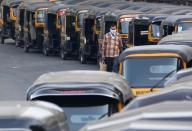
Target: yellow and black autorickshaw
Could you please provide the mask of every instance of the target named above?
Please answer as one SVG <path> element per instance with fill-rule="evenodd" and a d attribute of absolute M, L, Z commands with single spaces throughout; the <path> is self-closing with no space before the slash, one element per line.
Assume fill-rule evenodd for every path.
<path fill-rule="evenodd" d="M 42 45 L 44 37 L 43 36 L 45 24 L 45 13 L 48 8 L 54 5 L 55 5 L 55 3 L 48 2 L 42 3 L 41 3 L 33 5 L 28 5 L 25 11 L 24 29 L 24 51 L 28 53 L 31 48 L 34 49 L 42 49 Z"/>
<path fill-rule="evenodd" d="M 44 35 L 44 39 L 42 49 L 43 54 L 47 56 L 51 53 L 58 53 L 60 49 L 61 37 L 61 30 L 62 28 L 61 23 L 63 23 L 64 17 L 63 19 L 63 14 L 64 14 L 67 8 L 64 4 L 60 4 L 52 6 L 46 11 L 45 16 L 45 20 Z"/>
<path fill-rule="evenodd" d="M 179 70 L 182 69 L 188 68 L 190 63 L 192 59 L 192 47 L 191 47 L 184 45 L 150 45 L 146 46 L 137 46 L 129 48 L 122 52 L 118 59 L 119 69 L 119 74 L 120 74 L 128 81 L 135 96 L 137 96 L 141 94 L 147 93 L 158 90 L 164 87 L 164 84 L 169 77 L 170 77 Z"/>
<path fill-rule="evenodd" d="M 80 32 L 80 47 L 79 54 L 80 62 L 83 64 L 87 63 L 88 60 L 91 59 L 97 60 L 98 56 L 99 44 L 98 46 L 97 40 L 96 33 L 95 29 L 96 25 L 95 21 L 97 8 L 92 8 L 92 9 L 85 13 L 83 17 L 83 28 Z"/>
<path fill-rule="evenodd" d="M 0 104 L 0 111 L 1 109 L 0 116 L 0 130 L 5 131 L 55 131 L 69 131 L 69 126 L 67 122 L 67 118 L 66 115 L 62 109 L 54 104 L 48 102 L 38 101 L 17 101 L 13 100 L 15 101 L 1 101 Z"/>
<path fill-rule="evenodd" d="M 35 0 L 31 1 L 27 0 L 28 1 L 23 1 L 17 8 L 17 15 L 15 23 L 15 43 L 16 47 L 21 46 L 23 46 L 24 42 L 24 22 L 25 18 L 23 17 L 25 17 L 24 13 L 27 7 L 30 6 L 37 4 L 41 4 L 43 2 L 47 2 L 50 0 Z"/>
<path fill-rule="evenodd" d="M 30 87 L 27 92 L 27 100 L 41 100 L 54 103 L 60 106 L 64 111 L 67 116 L 68 121 L 69 125 L 69 129 L 72 131 L 76 131 L 86 124 L 103 118 L 108 117 L 117 112 L 121 111 L 122 108 L 133 99 L 133 95 L 128 85 L 127 81 L 123 79 L 119 74 L 99 71 L 63 71 L 61 72 L 53 72 L 45 74 L 39 77 Z"/>
<path fill-rule="evenodd" d="M 10 38 L 14 40 L 15 38 L 15 28 L 16 14 L 17 14 L 16 12 L 17 8 L 22 1 L 23 0 L 4 0 L 1 2 L 0 17 L 0 43 L 3 44 L 4 44 L 4 40 Z"/>
<path fill-rule="evenodd" d="M 67 14 L 67 12 L 65 13 L 69 16 L 64 15 L 65 21 L 62 25 L 61 42 L 60 51 L 60 55 L 62 59 L 66 59 L 68 57 L 72 56 L 77 58 L 79 57 L 80 47 L 80 35 L 83 31 L 84 25 L 84 19 L 83 19 L 85 14 L 90 10 L 90 8 L 86 6 L 79 6 L 69 9 Z M 75 15 L 75 20 L 74 18 Z"/>
<path fill-rule="evenodd" d="M 152 45 L 157 44 L 157 43 L 160 39 L 160 25 L 163 20 L 167 17 L 167 15 L 159 14 L 140 14 L 131 21 L 129 27 L 129 32 L 130 36 L 128 42 L 129 47 L 136 46 L 148 45 Z"/>
<path fill-rule="evenodd" d="M 166 18 L 166 19 L 162 21 L 160 29 L 160 34 L 161 38 L 165 37 L 165 36 L 174 34 L 180 32 L 187 30 L 192 30 L 192 16 L 190 15 L 172 15 L 174 16 L 170 16 Z"/>
<path fill-rule="evenodd" d="M 62 15 L 60 19 L 61 19 L 60 26 L 61 24 L 61 35 L 60 52 L 60 56 L 62 60 L 72 57 L 76 59 L 76 57 L 77 59 L 79 54 L 80 40 L 80 33 L 77 29 L 77 23 L 78 25 L 77 18 L 76 14 L 78 9 L 78 7 L 76 6 L 67 6 L 67 8 L 63 14 Z"/>
<path fill-rule="evenodd" d="M 140 12 L 131 10 L 128 10 L 124 11 L 120 11 L 116 13 L 117 17 L 117 29 L 118 33 L 120 33 L 122 41 L 123 46 L 123 50 L 129 47 L 130 46 L 129 43 L 129 36 L 130 30 L 129 28 L 132 21 L 132 20 L 140 14 L 142 13 Z"/>

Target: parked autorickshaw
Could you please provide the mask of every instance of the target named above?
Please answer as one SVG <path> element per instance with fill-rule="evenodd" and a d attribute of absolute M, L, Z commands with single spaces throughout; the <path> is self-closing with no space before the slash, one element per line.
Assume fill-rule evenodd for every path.
<path fill-rule="evenodd" d="M 46 11 L 45 15 L 46 23 L 45 21 L 44 36 L 44 40 L 42 50 L 43 54 L 47 56 L 52 52 L 54 52 L 59 53 L 60 49 L 61 37 L 62 26 L 65 22 L 64 14 L 65 16 L 66 10 L 70 10 L 69 9 L 65 4 L 60 3 L 62 4 L 52 6 Z"/>
<path fill-rule="evenodd" d="M 67 116 L 70 130 L 75 131 L 79 129 L 86 124 L 102 118 L 110 116 L 114 113 L 119 112 L 133 97 L 132 93 L 130 89 L 126 80 L 122 79 L 120 75 L 113 73 L 98 71 L 64 71 L 62 72 L 53 72 L 45 74 L 39 77 L 30 87 L 27 92 L 27 100 L 41 100 L 50 102 L 54 103 L 58 105 L 63 109 Z"/>
<path fill-rule="evenodd" d="M 192 36 L 192 30 L 188 30 L 186 31 L 180 32 L 176 34 L 170 35 L 167 36 L 161 39 L 158 43 L 158 45 L 187 45 L 192 47 L 192 39 L 191 34 Z"/>
<path fill-rule="evenodd" d="M 133 19 L 138 16 L 141 12 L 130 10 L 126 10 L 128 11 L 112 11 L 110 14 L 109 12 L 105 13 L 100 16 L 97 17 L 96 22 L 97 27 L 96 30 L 98 31 L 99 35 L 98 42 L 100 46 L 103 42 L 104 35 L 108 32 L 109 32 L 110 26 L 115 23 L 117 25 L 117 29 L 118 33 L 120 33 L 122 39 L 123 49 L 123 50 L 130 46 L 129 45 L 129 34 L 131 29 L 129 29 L 130 25 L 131 24 Z M 100 29 L 99 26 L 97 26 L 100 25 Z M 100 24 L 99 23 L 100 21 Z M 111 24 L 108 24 L 109 23 Z"/>
<path fill-rule="evenodd" d="M 67 118 L 62 109 L 54 104 L 48 102 L 38 101 L 32 101 L 34 102 L 26 101 L 1 101 L 0 104 L 0 130 L 5 131 L 69 131 L 68 123 L 67 122 Z"/>
<path fill-rule="evenodd" d="M 24 22 L 25 18 L 23 17 L 25 17 L 24 13 L 27 7 L 28 6 L 30 5 L 41 4 L 41 2 L 47 2 L 50 0 L 35 0 L 31 1 L 27 0 L 28 1 L 23 1 L 17 8 L 17 15 L 15 23 L 15 43 L 16 47 L 21 46 L 23 46 L 24 42 Z"/>
<path fill-rule="evenodd" d="M 123 46 L 123 50 L 129 47 L 129 38 L 130 28 L 129 30 L 130 24 L 131 24 L 133 19 L 137 17 L 138 17 L 139 14 L 141 14 L 141 12 L 130 10 L 124 10 L 126 11 L 121 11 L 117 13 L 116 12 L 117 18 L 117 26 L 118 30 L 117 28 L 118 33 L 120 33 L 122 41 Z"/>
<path fill-rule="evenodd" d="M 192 105 L 191 101 L 165 101 L 167 102 L 163 102 L 156 104 L 152 104 L 152 105 L 137 109 L 123 112 L 117 113 L 110 117 L 106 119 L 100 120 L 93 123 L 91 123 L 87 125 L 79 131 L 126 131 L 176 131 L 191 130 L 192 127 L 190 123 L 191 123 L 191 119 L 192 117 L 190 107 L 191 109 Z"/>
<path fill-rule="evenodd" d="M 48 8 L 54 5 L 55 5 L 55 3 L 48 2 L 42 3 L 27 6 L 26 11 L 25 9 L 24 29 L 24 51 L 28 53 L 31 48 L 36 49 L 42 49 L 42 45 L 44 37 L 43 36 L 45 24 L 45 13 Z"/>
<path fill-rule="evenodd" d="M 166 19 L 162 21 L 160 29 L 160 35 L 162 38 L 168 35 L 170 35 L 180 32 L 187 30 L 192 30 L 192 16 L 190 15 L 172 15 L 174 16 L 170 16 L 166 18 Z"/>
<path fill-rule="evenodd" d="M 158 103 L 166 101 L 185 101 L 190 100 L 191 96 L 192 98 L 192 92 L 191 94 L 192 89 L 191 87 L 192 83 L 191 81 L 192 79 L 192 75 L 187 76 L 182 78 L 181 78 L 170 85 L 167 86 L 163 89 L 157 92 L 155 92 L 148 94 L 140 96 L 139 96 L 129 103 L 123 110 L 124 111 L 135 109 L 136 109 L 147 106 Z M 190 73 L 191 74 L 191 70 Z"/>
<path fill-rule="evenodd" d="M 60 55 L 61 59 L 66 59 L 70 57 L 78 58 L 80 45 L 80 33 L 77 26 L 78 22 L 77 23 L 77 18 L 76 14 L 78 11 L 76 10 L 79 10 L 77 6 L 71 6 L 66 9 L 61 18 L 64 21 L 61 21 L 61 38 L 60 51 Z"/>
<path fill-rule="evenodd" d="M 16 16 L 16 12 L 18 5 L 23 1 L 21 0 L 12 0 L 6 1 L 8 0 L 4 0 L 1 2 L 0 17 L 0 43 L 3 44 L 4 44 L 4 40 L 10 38 L 14 40 L 15 38 L 15 24 Z"/>
<path fill-rule="evenodd" d="M 128 45 L 129 47 L 136 46 L 149 45 L 153 44 L 157 44 L 157 43 L 160 39 L 160 25 L 162 20 L 166 18 L 166 15 L 154 14 L 140 14 L 131 21 L 129 25 L 129 34 Z"/>
<path fill-rule="evenodd" d="M 98 8 L 94 8 L 89 10 L 84 14 L 83 19 L 83 28 L 80 32 L 80 47 L 79 54 L 80 62 L 83 64 L 88 63 L 86 62 L 90 59 L 94 59 L 97 60 L 98 56 L 98 54 L 99 46 L 97 42 L 97 38 L 95 29 L 96 25 L 95 21 L 97 9 Z"/>
<path fill-rule="evenodd" d="M 189 63 L 191 63 L 192 57 L 192 47 L 191 47 L 184 45 L 149 45 L 147 46 L 137 46 L 130 48 L 127 49 L 123 52 L 121 54 L 118 59 L 119 69 L 119 74 L 120 74 L 128 81 L 135 96 L 159 90 L 164 87 L 163 84 L 168 78 L 179 70 L 184 69 L 189 67 Z"/>

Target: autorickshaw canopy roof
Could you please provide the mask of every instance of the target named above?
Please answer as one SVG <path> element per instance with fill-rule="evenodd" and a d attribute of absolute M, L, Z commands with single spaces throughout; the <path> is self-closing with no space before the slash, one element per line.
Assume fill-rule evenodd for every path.
<path fill-rule="evenodd" d="M 50 0 L 35 0 L 31 1 L 27 0 L 28 1 L 23 1 L 19 6 L 20 9 L 25 9 L 29 6 L 35 5 L 38 4 L 43 4 L 48 2 Z"/>
<path fill-rule="evenodd" d="M 57 106 L 54 104 L 46 102 L 40 101 L 4 101 L 0 102 L 0 119 L 1 123 L 0 125 L 0 129 L 4 127 L 6 128 L 10 128 L 17 127 L 21 129 L 22 128 L 29 128 L 33 126 L 42 127 L 47 130 L 54 127 L 55 129 L 55 127 L 59 128 L 61 123 L 62 124 L 63 124 L 67 122 L 67 119 L 62 109 Z M 6 122 L 2 122 L 4 121 L 6 121 Z"/>
<path fill-rule="evenodd" d="M 48 8 L 48 13 L 56 14 L 57 12 L 63 9 L 68 9 L 75 8 L 78 6 L 76 5 L 71 5 L 61 4 L 57 4 L 59 5 L 55 5 Z"/>
<path fill-rule="evenodd" d="M 59 88 L 63 89 L 65 88 L 69 90 L 70 89 L 82 89 L 82 90 L 87 88 L 96 87 L 100 90 L 109 90 L 115 92 L 117 91 L 121 93 L 124 103 L 125 102 L 129 99 L 133 97 L 132 93 L 130 89 L 126 80 L 122 78 L 119 74 L 106 72 L 100 71 L 86 71 L 81 70 L 83 71 L 69 71 L 53 72 L 47 73 L 39 77 L 30 87 L 27 92 L 29 98 L 30 95 L 38 90 L 44 89 L 46 90 Z M 43 85 L 44 85 L 45 85 L 44 88 Z M 46 89 L 45 86 L 46 86 L 47 86 Z M 57 85 L 56 87 L 54 86 Z"/>
<path fill-rule="evenodd" d="M 31 4 L 29 4 L 26 9 L 28 11 L 34 12 L 38 9 L 43 8 L 47 8 L 52 6 L 56 4 L 55 3 L 47 2 L 43 2 L 41 3 L 29 5 Z"/>
<path fill-rule="evenodd" d="M 179 55 L 185 62 L 189 62 L 192 58 L 192 47 L 191 47 L 184 45 L 147 45 L 145 46 L 137 46 L 129 48 L 128 48 L 121 53 L 118 59 L 118 62 L 124 61 L 127 57 L 127 56 L 137 54 L 147 54 L 164 53 L 174 53 Z"/>
<path fill-rule="evenodd" d="M 119 130 L 124 131 L 124 130 L 139 131 L 153 131 L 157 130 L 159 131 L 159 127 L 164 127 L 160 129 L 162 130 L 160 131 L 181 131 L 185 130 L 186 131 L 190 131 L 192 127 L 191 122 L 187 122 L 182 120 L 178 121 L 171 120 L 167 121 L 159 120 L 137 120 L 127 123 L 120 123 L 117 125 L 113 125 L 106 127 L 105 127 L 101 129 L 93 129 L 88 125 L 83 128 L 79 131 L 115 131 Z"/>
<path fill-rule="evenodd" d="M 12 6 L 17 5 L 24 1 L 25 0 L 2 0 L 2 2 L 1 2 L 3 6 Z"/>
<path fill-rule="evenodd" d="M 129 16 L 133 15 L 133 16 L 137 14 L 141 14 L 142 12 L 134 10 L 116 10 L 115 14 L 119 17 L 123 15 L 131 15 Z"/>
<path fill-rule="evenodd" d="M 169 100 L 174 101 L 178 101 L 191 100 L 192 96 L 192 76 L 188 76 L 183 78 L 182 78 L 174 83 L 174 84 L 166 86 L 165 88 L 160 90 L 160 91 L 147 94 L 139 96 L 132 101 L 129 105 L 124 108 L 125 111 L 128 110 L 142 107 L 150 105 L 155 103 L 159 103 L 163 101 L 167 101 Z"/>
<path fill-rule="evenodd" d="M 85 131 L 102 131 L 110 127 L 122 127 L 119 125 L 127 125 L 131 123 L 132 122 L 140 120 L 151 120 L 155 121 L 162 120 L 167 122 L 171 120 L 174 121 L 181 121 L 185 119 L 185 122 L 190 122 L 192 117 L 192 110 L 191 112 L 192 105 L 191 101 L 165 101 L 167 102 L 163 102 L 140 108 L 132 110 L 121 111 L 120 113 L 117 113 L 106 119 L 103 119 L 89 124 L 83 129 L 88 129 Z"/>
<path fill-rule="evenodd" d="M 192 47 L 192 36 L 191 38 L 192 34 L 192 30 L 185 30 L 187 31 L 180 32 L 176 34 L 170 35 L 167 36 L 161 39 L 158 43 L 160 45 L 171 45 L 169 44 L 178 45 L 187 45 Z"/>
<path fill-rule="evenodd" d="M 168 16 L 163 22 L 163 25 L 167 25 L 174 26 L 178 24 L 183 21 L 192 21 L 192 16 L 190 15 L 170 15 L 172 16 Z"/>
<path fill-rule="evenodd" d="M 152 23 L 156 22 L 160 22 L 164 20 L 168 15 L 164 14 L 139 14 L 141 15 L 137 15 L 139 16 L 135 18 L 137 19 L 141 19 L 148 20 Z"/>

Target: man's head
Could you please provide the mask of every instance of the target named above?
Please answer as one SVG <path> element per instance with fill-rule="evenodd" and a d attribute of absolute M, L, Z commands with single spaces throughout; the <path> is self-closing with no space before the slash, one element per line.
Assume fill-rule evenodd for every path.
<path fill-rule="evenodd" d="M 110 28 L 110 29 L 115 30 L 116 30 L 116 24 L 112 24 Z"/>
<path fill-rule="evenodd" d="M 110 32 L 114 34 L 115 32 L 116 34 L 116 25 L 114 24 L 112 24 L 110 28 Z"/>

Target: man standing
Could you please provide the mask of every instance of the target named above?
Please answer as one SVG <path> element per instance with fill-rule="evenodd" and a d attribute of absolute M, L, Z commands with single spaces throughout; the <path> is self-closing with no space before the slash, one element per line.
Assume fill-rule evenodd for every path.
<path fill-rule="evenodd" d="M 116 26 L 117 25 L 113 24 L 110 29 L 110 32 L 106 33 L 108 34 L 105 34 L 103 42 L 101 49 L 102 60 L 104 60 L 107 66 L 107 70 L 108 72 L 112 72 L 113 70 L 114 65 L 114 61 L 119 55 L 121 51 L 122 47 L 122 40 L 119 33 L 118 34 L 116 30 Z"/>

